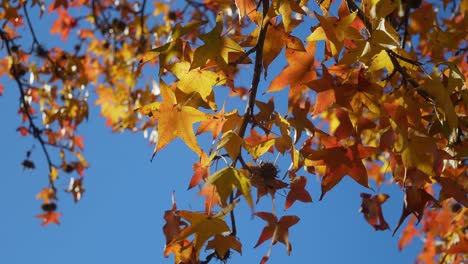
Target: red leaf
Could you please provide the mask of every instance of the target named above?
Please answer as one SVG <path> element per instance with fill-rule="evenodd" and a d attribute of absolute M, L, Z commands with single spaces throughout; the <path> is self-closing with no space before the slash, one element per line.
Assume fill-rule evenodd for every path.
<path fill-rule="evenodd" d="M 365 193 L 361 193 L 362 201 L 361 208 L 360 210 L 363 214 L 367 222 L 375 228 L 375 230 L 385 230 L 389 228 L 388 224 L 385 220 L 383 216 L 381 205 L 387 200 L 389 196 L 385 194 L 380 194 L 373 196 L 369 194 Z"/>
<path fill-rule="evenodd" d="M 78 136 L 74 138 L 74 145 L 78 147 L 79 149 L 83 151 L 84 150 L 84 146 L 83 141 L 84 137 L 82 136 Z"/>
<path fill-rule="evenodd" d="M 407 187 L 405 194 L 403 211 L 399 221 L 395 229 L 394 230 L 392 235 L 394 235 L 408 215 L 412 214 L 416 216 L 419 222 L 423 216 L 423 212 L 425 208 L 429 202 L 438 203 L 435 199 L 423 189 L 421 189 L 414 187 Z"/>
<path fill-rule="evenodd" d="M 299 176 L 301 177 L 297 177 L 291 182 L 290 187 L 291 188 L 286 198 L 285 209 L 286 210 L 297 200 L 304 202 L 312 202 L 312 199 L 309 193 L 305 188 L 308 179 L 303 176 Z"/>
<path fill-rule="evenodd" d="M 63 6 L 66 10 L 68 7 L 68 0 L 55 0 L 53 5 L 52 3 L 51 6 L 50 4 L 48 11 L 49 13 L 54 12 L 52 11 L 60 7 L 61 6 Z"/>
<path fill-rule="evenodd" d="M 22 136 L 26 136 L 29 132 L 27 128 L 23 126 L 18 128 L 16 129 L 18 130 L 15 130 L 20 132 Z"/>

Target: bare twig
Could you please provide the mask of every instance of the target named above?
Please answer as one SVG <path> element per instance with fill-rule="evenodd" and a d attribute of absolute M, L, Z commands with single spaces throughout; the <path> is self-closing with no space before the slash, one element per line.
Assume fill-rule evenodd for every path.
<path fill-rule="evenodd" d="M 260 26 L 260 32 L 258 37 L 257 42 L 253 50 L 255 51 L 255 59 L 254 72 L 251 85 L 249 99 L 245 111 L 242 123 L 238 131 L 239 137 L 244 138 L 248 124 L 250 123 L 253 117 L 253 111 L 255 104 L 258 87 L 260 80 L 261 75 L 263 68 L 263 49 L 268 25 L 270 25 L 266 19 L 269 8 L 269 0 L 262 0 L 262 8 L 263 13 L 262 22 Z M 232 230 L 231 235 L 235 236 L 237 233 L 234 211 L 233 209 L 230 213 L 231 224 Z M 235 166 L 235 165 L 239 159 L 238 155 L 232 162 L 231 166 Z M 234 197 L 232 193 L 230 196 L 230 203 L 234 203 Z"/>
<path fill-rule="evenodd" d="M 52 172 L 53 168 L 53 164 L 46 146 L 46 142 L 42 137 L 42 130 L 35 124 L 33 117 L 30 112 L 30 106 L 26 99 L 26 95 L 24 87 L 21 81 L 20 76 L 18 72 L 12 71 L 11 73 L 19 89 L 20 95 L 20 99 L 21 105 L 23 109 L 22 113 L 26 114 L 33 137 L 38 141 L 42 149 L 49 167 L 49 172 Z M 6 33 L 0 30 L 0 35 L 1 39 L 5 42 L 6 49 L 9 56 L 14 56 L 13 52 L 10 47 L 11 41 L 7 36 Z M 55 191 L 56 190 L 53 179 L 51 178 L 49 173 L 49 184 L 51 188 Z"/>

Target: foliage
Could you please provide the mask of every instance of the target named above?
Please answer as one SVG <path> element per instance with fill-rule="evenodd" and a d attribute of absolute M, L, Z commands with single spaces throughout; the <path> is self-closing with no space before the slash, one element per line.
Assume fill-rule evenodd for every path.
<path fill-rule="evenodd" d="M 101 114 L 112 131 L 151 132 L 150 141 L 155 144 L 153 157 L 178 137 L 200 158 L 194 163 L 189 188 L 203 186 L 199 194 L 206 196 L 204 212 L 178 210 L 175 201 L 165 215 L 166 256 L 173 254 L 176 263 L 208 263 L 214 258 L 226 261 L 234 251 L 242 253 L 242 240 L 236 236 L 236 204 L 245 202 L 251 208 L 262 199 L 271 199 L 272 211 L 252 213 L 268 223 L 259 236 L 257 246 L 268 240 L 285 244 L 288 255 L 292 249 L 288 234 L 300 220 L 296 215 L 279 216 L 275 209 L 277 190 L 286 190 L 285 211 L 298 202 L 313 202 L 307 187 L 307 178 L 314 174 L 321 179 L 321 201 L 346 175 L 364 187 L 397 184 L 404 194 L 401 217 L 393 233 L 410 217 L 398 246 L 403 249 L 416 235 L 424 238 L 424 248 L 418 258 L 421 262 L 460 263 L 468 257 L 468 235 L 467 120 L 468 94 L 466 83 L 468 75 L 468 1 L 373 0 L 311 1 L 305 0 L 165 1 L 55 0 L 9 1 L 3 0 L 0 5 L 2 51 L 5 56 L 0 59 L 0 72 L 15 83 L 21 95 L 18 113 L 23 119 L 17 130 L 24 137 L 33 137 L 40 146 L 49 168 L 48 183 L 36 197 L 43 200 L 42 226 L 59 222 L 56 180 L 71 174 L 68 192 L 77 203 L 83 194 L 85 174 L 88 164 L 84 155 L 86 140 L 77 130 L 88 117 L 91 102 L 101 107 Z M 382 207 L 389 195 L 363 193 L 361 210 L 366 221 L 377 230 L 389 229 Z M 56 34 L 66 45 L 49 42 L 39 36 L 36 22 L 49 17 L 54 19 L 50 32 L 53 38 Z M 278 166 L 264 157 L 271 152 L 290 164 L 284 178 L 280 178 Z M 276 63 L 285 63 L 285 67 L 265 86 L 259 85 Z M 265 102 L 257 99 L 259 93 L 288 94 Z M 36 168 L 29 149 L 22 164 L 27 170 Z M 253 73 L 249 89 L 242 87 L 245 68 Z M 205 132 L 211 134 L 211 144 L 203 140 Z M 236 108 L 240 103 L 247 106 L 243 113 Z M 269 250 L 261 262 L 266 262 L 271 254 Z M 200 254 L 203 247 L 210 253 Z M 0 84 L 0 94 L 6 89 Z M 256 201 L 251 197 L 257 191 Z"/>

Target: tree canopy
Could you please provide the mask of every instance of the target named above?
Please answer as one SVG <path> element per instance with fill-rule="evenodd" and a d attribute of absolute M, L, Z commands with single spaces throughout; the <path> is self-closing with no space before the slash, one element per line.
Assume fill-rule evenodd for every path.
<path fill-rule="evenodd" d="M 209 263 L 216 259 L 227 261 L 233 252 L 242 252 L 242 237 L 237 235 L 237 223 L 252 216 L 265 222 L 255 247 L 268 242 L 271 246 L 260 262 L 267 263 L 273 244 L 283 243 L 288 254 L 293 250 L 289 236 L 301 215 L 287 214 L 297 202 L 312 203 L 307 181 L 313 177 L 320 178 L 322 200 L 346 176 L 369 190 L 355 199 L 362 199 L 361 211 L 366 221 L 376 230 L 403 231 L 398 247 L 403 248 L 416 236 L 423 237 L 424 245 L 418 261 L 426 263 L 461 263 L 468 258 L 467 110 L 468 106 L 468 0 L 423 1 L 419 0 L 237 0 L 135 1 L 55 0 L 5 1 L 0 3 L 1 41 L 0 76 L 9 79 L 16 87 L 0 85 L 0 95 L 7 89 L 18 89 L 20 96 L 18 134 L 34 139 L 45 159 L 44 165 L 37 163 L 26 149 L 22 167 L 33 170 L 38 166 L 48 167 L 47 185 L 38 187 L 37 196 L 43 204 L 37 217 L 43 226 L 60 223 L 62 212 L 57 196 L 63 195 L 55 183 L 60 177 L 71 180 L 65 193 L 79 203 L 85 190 L 87 177 L 86 138 L 80 135 L 78 128 L 86 125 L 91 107 L 99 107 L 106 124 L 114 132 L 130 131 L 144 134 L 154 146 L 152 160 L 170 150 L 172 141 L 179 139 L 199 158 L 192 164 L 182 164 L 193 168 L 193 175 L 187 183 L 189 191 L 206 197 L 201 210 L 177 207 L 177 193 L 164 215 L 165 256 L 172 255 L 175 263 Z M 401 215 L 396 226 L 387 224 L 382 204 L 393 197 L 379 191 L 384 184 L 397 185 L 404 195 Z M 52 19 L 49 35 L 59 37 L 60 41 L 49 41 L 39 34 L 35 20 Z M 249 217 L 240 218 L 236 208 L 241 202 L 251 209 Z M 255 207 L 260 200 L 270 201 L 271 207 Z"/>

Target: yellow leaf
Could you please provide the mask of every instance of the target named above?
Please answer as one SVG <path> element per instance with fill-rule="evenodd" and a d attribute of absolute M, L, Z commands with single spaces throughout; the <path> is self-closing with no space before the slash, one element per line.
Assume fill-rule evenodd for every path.
<path fill-rule="evenodd" d="M 375 45 L 379 46 L 384 49 L 388 49 L 392 50 L 397 48 L 400 47 L 399 39 L 399 35 L 387 21 L 383 18 L 381 18 L 378 25 L 372 34 L 371 39 L 371 43 Z"/>
<path fill-rule="evenodd" d="M 57 200 L 57 198 L 55 192 L 52 188 L 43 188 L 40 193 L 39 192 L 36 196 L 36 199 L 43 199 L 43 203 L 45 204 L 49 204 L 51 201 L 52 200 Z"/>
<path fill-rule="evenodd" d="M 236 42 L 226 37 L 222 36 L 223 24 L 222 16 L 220 14 L 217 18 L 216 25 L 212 31 L 199 37 L 205 44 L 201 46 L 195 50 L 193 60 L 190 69 L 191 70 L 196 68 L 205 66 L 209 60 L 213 60 L 217 62 L 218 66 L 223 67 L 229 63 L 229 53 L 236 52 L 244 52 L 244 49 Z"/>
<path fill-rule="evenodd" d="M 170 103 L 162 102 L 159 107 L 158 132 L 159 137 L 153 156 L 155 153 L 163 148 L 174 139 L 178 137 L 182 139 L 186 145 L 198 155 L 201 155 L 202 151 L 199 146 L 192 127 L 193 123 L 199 122 L 205 120 L 207 120 L 209 115 L 194 108 L 189 106 L 174 105 Z"/>
<path fill-rule="evenodd" d="M 234 187 L 238 189 L 242 194 L 245 198 L 251 208 L 253 207 L 253 203 L 250 191 L 251 185 L 250 180 L 240 171 L 232 167 L 227 167 L 215 173 L 208 179 L 207 184 L 211 184 L 215 185 L 223 206 L 227 205 L 226 201 L 229 196 L 233 191 Z"/>
<path fill-rule="evenodd" d="M 386 50 L 381 50 L 378 54 L 373 57 L 371 61 L 372 63 L 369 69 L 370 72 L 372 72 L 385 68 L 387 69 L 388 73 L 392 73 L 394 69 L 393 63 L 392 62 Z"/>
<path fill-rule="evenodd" d="M 253 159 L 256 160 L 261 156 L 267 152 L 275 143 L 275 139 L 268 139 L 254 146 L 253 146 L 246 144 L 246 148 L 249 153 L 251 154 Z"/>
<path fill-rule="evenodd" d="M 433 163 L 434 157 L 433 152 L 436 148 L 434 141 L 434 139 L 425 137 L 413 136 L 407 139 L 406 144 L 401 154 L 402 161 L 404 165 L 407 169 L 416 168 L 422 172 L 430 176 L 434 176 Z"/>
<path fill-rule="evenodd" d="M 202 100 L 207 103 L 213 103 L 211 97 L 213 93 L 213 86 L 218 85 L 222 85 L 226 83 L 226 78 L 223 74 L 205 70 L 197 69 L 190 70 L 190 63 L 186 62 L 180 62 L 175 64 L 170 67 L 170 71 L 180 80 L 177 83 L 177 87 L 184 93 L 189 95 L 193 93 L 199 94 Z M 213 110 L 216 108 L 214 104 Z"/>
<path fill-rule="evenodd" d="M 456 114 L 455 109 L 450 97 L 449 91 L 445 88 L 441 82 L 436 80 L 430 79 L 425 82 L 420 88 L 429 93 L 434 99 L 437 106 L 441 108 L 443 116 L 440 118 L 443 120 L 440 120 L 442 123 L 447 122 L 450 129 L 453 130 L 458 127 L 458 118 Z"/>
<path fill-rule="evenodd" d="M 234 132 L 232 131 L 228 131 L 227 133 L 223 134 L 222 138 L 219 141 L 217 148 L 218 151 L 223 148 L 226 150 L 231 159 L 232 160 L 236 160 L 241 150 L 241 148 L 244 144 L 244 140 L 240 137 Z"/>

